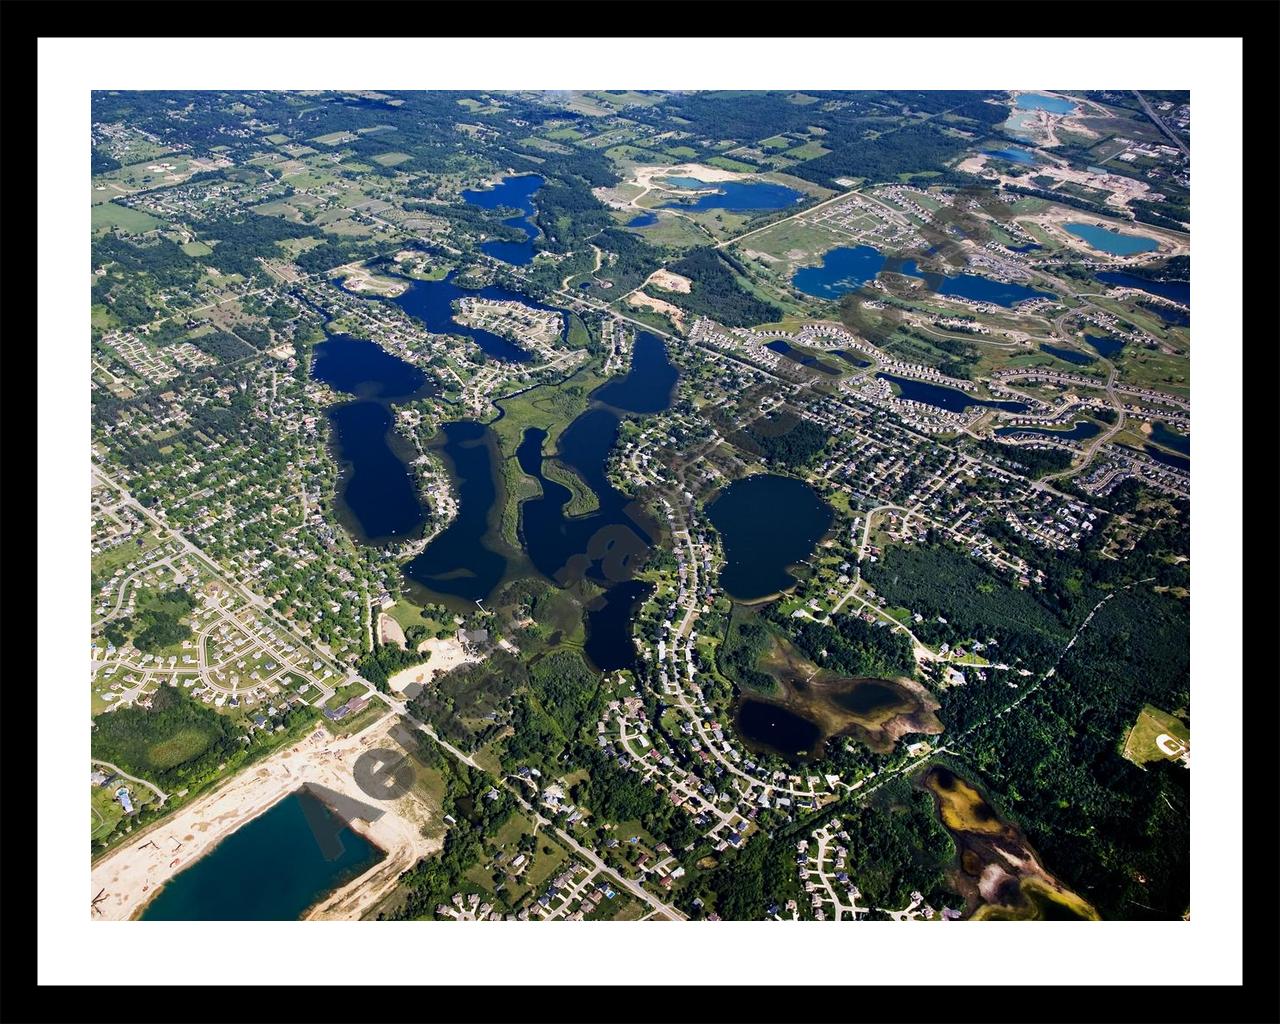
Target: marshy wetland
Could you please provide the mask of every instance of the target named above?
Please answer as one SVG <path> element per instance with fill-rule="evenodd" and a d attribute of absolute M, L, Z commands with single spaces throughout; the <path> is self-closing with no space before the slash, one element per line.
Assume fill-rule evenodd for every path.
<path fill-rule="evenodd" d="M 935 764 L 920 778 L 920 785 L 933 796 L 936 812 L 957 846 L 957 861 L 951 873 L 951 882 L 964 898 L 974 920 L 1099 920 L 1096 910 L 1046 871 L 1019 827 L 1003 819 L 979 789 L 950 768 Z"/>
<path fill-rule="evenodd" d="M 875 678 L 845 675 L 819 667 L 782 636 L 771 635 L 769 645 L 755 665 L 773 684 L 772 693 L 745 688 L 736 708 L 735 723 L 747 746 L 794 762 L 820 758 L 829 740 L 835 737 L 850 737 L 879 753 L 890 753 L 900 738 L 908 734 L 937 735 L 944 727 L 935 714 L 940 705 L 923 685 L 907 677 Z"/>

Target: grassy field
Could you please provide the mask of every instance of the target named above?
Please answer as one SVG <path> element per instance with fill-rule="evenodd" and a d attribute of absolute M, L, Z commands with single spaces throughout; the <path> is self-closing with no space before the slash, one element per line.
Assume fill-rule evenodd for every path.
<path fill-rule="evenodd" d="M 106 202 L 91 207 L 91 224 L 94 234 L 105 234 L 114 228 L 125 234 L 135 234 L 145 232 L 162 226 L 163 222 L 142 210 L 126 207 L 114 202 Z"/>
<path fill-rule="evenodd" d="M 800 161 L 811 159 L 825 155 L 831 150 L 815 141 L 810 141 L 789 151 L 785 155 L 789 158 Z"/>
<path fill-rule="evenodd" d="M 113 575 L 117 569 L 122 568 L 159 544 L 160 540 L 153 531 L 149 531 L 113 547 L 93 557 L 91 563 L 91 578 L 104 580 Z"/>
<path fill-rule="evenodd" d="M 1126 759 L 1139 766 L 1158 760 L 1176 760 L 1176 756 L 1164 752 L 1156 743 L 1156 738 L 1163 733 L 1182 743 L 1190 746 L 1190 729 L 1176 717 L 1151 705 L 1145 705 L 1127 735 L 1123 747 L 1122 754 Z"/>
<path fill-rule="evenodd" d="M 564 511 L 567 516 L 579 516 L 588 514 L 598 509 L 599 505 L 597 496 L 581 479 L 577 474 L 557 459 L 544 459 L 542 467 L 543 475 L 548 479 L 561 484 L 569 490 L 572 496 Z"/>
<path fill-rule="evenodd" d="M 309 141 L 328 146 L 335 146 L 344 142 L 355 141 L 358 137 L 354 134 L 345 130 L 329 133 L 309 140 Z"/>
<path fill-rule="evenodd" d="M 673 215 L 659 215 L 658 223 L 647 227 L 630 229 L 645 241 L 656 246 L 683 249 L 707 243 L 707 235 L 688 219 Z M 633 215 L 628 214 L 628 220 Z"/>
<path fill-rule="evenodd" d="M 388 152 L 372 157 L 373 161 L 383 166 L 394 166 L 412 159 L 412 155 L 401 152 Z"/>

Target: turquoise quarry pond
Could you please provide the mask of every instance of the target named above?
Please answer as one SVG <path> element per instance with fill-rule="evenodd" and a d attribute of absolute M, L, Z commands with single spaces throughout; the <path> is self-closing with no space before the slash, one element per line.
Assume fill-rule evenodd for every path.
<path fill-rule="evenodd" d="M 1038 162 L 1035 153 L 1015 147 L 1007 147 L 1000 149 L 992 149 L 982 150 L 983 154 L 999 158 L 1014 163 L 1025 165 L 1034 165 Z"/>
<path fill-rule="evenodd" d="M 1126 256 L 1152 251 L 1158 248 L 1157 241 L 1147 236 L 1128 234 L 1094 224 L 1079 222 L 1071 222 L 1064 225 L 1067 231 L 1085 241 L 1090 247 L 1113 255 Z"/>
<path fill-rule="evenodd" d="M 805 199 L 803 193 L 785 186 L 763 181 L 743 182 L 732 181 L 708 182 L 688 177 L 673 177 L 662 180 L 666 183 L 681 188 L 693 190 L 711 189 L 716 191 L 703 193 L 691 202 L 674 199 L 662 204 L 667 208 L 680 208 L 692 210 L 705 210 L 720 209 L 733 212 L 748 211 L 765 211 L 786 208 Z"/>
<path fill-rule="evenodd" d="M 1004 123 L 1005 131 L 1011 134 L 1023 136 L 1027 135 L 1036 118 L 1036 112 L 1041 110 L 1054 114 L 1067 114 L 1075 109 L 1075 104 L 1068 100 L 1036 93 L 1023 93 L 1018 96 L 1011 108 L 1009 117 Z"/>
<path fill-rule="evenodd" d="M 196 862 L 173 877 L 145 907 L 141 920 L 296 920 L 321 899 L 378 863 L 385 856 L 381 850 L 345 825 L 311 792 L 300 788 L 226 837 Z M 313 823 L 328 822 L 328 827 L 313 828 Z"/>

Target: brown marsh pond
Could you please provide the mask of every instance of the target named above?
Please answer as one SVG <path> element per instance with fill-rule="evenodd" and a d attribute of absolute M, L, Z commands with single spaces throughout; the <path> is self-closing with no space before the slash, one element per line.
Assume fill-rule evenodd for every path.
<path fill-rule="evenodd" d="M 792 761 L 804 761 L 820 756 L 829 738 L 846 735 L 883 754 L 891 751 L 899 738 L 909 733 L 940 734 L 944 728 L 934 713 L 940 705 L 923 685 L 904 677 L 881 679 L 848 676 L 820 668 L 782 637 L 773 636 L 770 650 L 761 658 L 758 667 L 774 679 L 777 688 L 773 694 L 745 692 L 738 704 L 734 721 L 748 748 L 770 752 Z"/>
<path fill-rule="evenodd" d="M 933 796 L 938 817 L 951 834 L 958 852 L 957 862 L 951 873 L 952 883 L 964 897 L 972 920 L 1099 920 L 1098 914 L 1086 901 L 1049 874 L 1019 828 L 1001 819 L 993 806 L 975 785 L 940 764 L 926 771 L 920 783 Z"/>

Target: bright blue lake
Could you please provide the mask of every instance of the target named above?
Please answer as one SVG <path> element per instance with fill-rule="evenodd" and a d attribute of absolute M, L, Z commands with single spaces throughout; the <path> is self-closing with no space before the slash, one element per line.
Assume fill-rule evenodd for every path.
<path fill-rule="evenodd" d="M 1073 222 L 1063 225 L 1070 233 L 1080 238 L 1093 248 L 1113 255 L 1126 256 L 1155 250 L 1158 246 L 1157 240 L 1144 236 L 1127 234 L 1094 224 L 1079 222 Z"/>
<path fill-rule="evenodd" d="M 975 406 L 998 409 L 1014 412 L 1026 412 L 1030 408 L 1026 403 L 1015 401 L 1001 401 L 981 399 L 957 389 L 885 373 L 877 373 L 876 376 L 896 386 L 902 398 L 932 405 L 953 412 L 963 412 L 966 408 Z"/>
<path fill-rule="evenodd" d="M 650 226 L 657 223 L 658 219 L 655 213 L 650 211 L 646 211 L 635 216 L 625 224 L 626 227 L 639 228 Z"/>
<path fill-rule="evenodd" d="M 841 247 L 825 252 L 821 266 L 799 268 L 793 276 L 792 283 L 798 290 L 818 298 L 837 299 L 844 294 L 855 291 L 885 269 L 887 260 L 876 248 L 865 246 Z M 1014 282 L 1003 282 L 977 275 L 963 274 L 952 277 L 922 272 L 914 260 L 906 260 L 891 269 L 905 276 L 923 278 L 928 286 L 941 295 L 991 303 L 1007 307 L 1031 298 L 1055 298 L 1050 294 Z"/>
<path fill-rule="evenodd" d="M 999 158 L 1014 163 L 1025 165 L 1035 165 L 1037 161 L 1036 155 L 1029 151 L 1015 147 L 1008 147 L 1000 149 L 992 149 L 982 150 L 983 154 Z"/>
<path fill-rule="evenodd" d="M 168 882 L 143 910 L 141 920 L 298 920 L 309 908 L 383 859 L 382 851 L 340 821 L 322 801 L 306 789 L 298 790 L 227 836 L 207 853 Z"/>
<path fill-rule="evenodd" d="M 758 181 L 750 182 L 726 181 L 710 183 L 687 177 L 677 177 L 663 180 L 676 187 L 688 189 L 714 189 L 714 192 L 704 193 L 691 202 L 674 199 L 662 204 L 668 208 L 674 207 L 692 210 L 763 211 L 786 208 L 805 199 L 804 193 L 775 183 Z"/>
<path fill-rule="evenodd" d="M 884 266 L 885 258 L 879 251 L 870 246 L 861 245 L 856 247 L 840 247 L 827 251 L 823 256 L 821 266 L 800 267 L 793 276 L 791 284 L 803 293 L 820 298 L 837 299 L 847 292 L 855 291 L 874 278 Z"/>
<path fill-rule="evenodd" d="M 521 214 L 507 219 L 505 223 L 522 228 L 528 237 L 523 242 L 493 240 L 481 243 L 481 250 L 489 255 L 514 265 L 528 265 L 534 258 L 533 240 L 538 236 L 538 229 L 533 219 L 537 212 L 532 196 L 545 182 L 541 176 L 534 174 L 506 177 L 501 183 L 486 189 L 462 191 L 464 200 L 485 209 L 514 208 L 521 210 Z"/>

